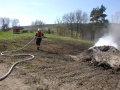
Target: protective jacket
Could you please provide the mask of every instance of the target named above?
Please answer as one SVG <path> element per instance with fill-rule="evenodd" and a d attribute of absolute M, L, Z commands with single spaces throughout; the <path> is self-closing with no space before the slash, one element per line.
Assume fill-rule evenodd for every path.
<path fill-rule="evenodd" d="M 41 32 L 37 32 L 35 36 L 36 36 L 36 44 L 38 47 L 38 49 L 42 40 L 42 37 L 45 35 Z"/>
<path fill-rule="evenodd" d="M 42 38 L 43 35 L 45 35 L 41 32 L 37 32 L 35 36 L 37 37 L 35 38 Z"/>

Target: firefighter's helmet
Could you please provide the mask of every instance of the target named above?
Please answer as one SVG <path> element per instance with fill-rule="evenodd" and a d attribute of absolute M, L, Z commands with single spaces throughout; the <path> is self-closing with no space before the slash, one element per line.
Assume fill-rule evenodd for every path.
<path fill-rule="evenodd" d="M 38 31 L 41 31 L 40 27 L 39 29 L 38 27 Z"/>

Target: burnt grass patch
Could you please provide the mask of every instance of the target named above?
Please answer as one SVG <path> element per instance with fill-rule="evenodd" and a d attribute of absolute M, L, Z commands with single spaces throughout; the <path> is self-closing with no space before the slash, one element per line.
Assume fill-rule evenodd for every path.
<path fill-rule="evenodd" d="M 68 55 L 73 55 L 75 56 L 80 54 L 86 50 L 93 45 L 78 42 L 74 41 L 66 40 L 53 39 L 49 38 L 45 38 L 41 43 L 40 51 L 36 50 L 35 40 L 31 43 L 25 48 L 20 51 L 16 52 L 19 53 L 26 53 L 33 54 L 35 57 L 35 59 L 23 65 L 18 65 L 8 77 L 9 78 L 13 77 L 9 84 L 5 83 L 2 83 L 0 84 L 2 88 L 8 90 L 9 90 L 9 87 L 13 87 L 13 90 L 14 90 L 14 85 L 11 86 L 12 82 L 11 81 L 15 79 L 17 80 L 20 79 L 22 83 L 26 86 L 31 87 L 27 90 L 119 90 L 120 86 L 120 77 L 119 73 L 111 73 L 110 70 L 105 69 L 92 65 L 94 64 L 89 64 L 90 60 L 86 61 L 76 61 Z M 30 38 L 28 38 L 20 42 L 20 43 L 24 45 L 26 43 L 30 41 Z M 16 45 L 20 41 L 18 40 L 17 39 L 17 43 L 12 42 L 13 45 L 18 47 L 15 48 L 20 48 L 20 46 Z M 3 63 L 7 66 L 8 64 L 8 66 L 11 64 L 6 63 L 6 62 L 13 63 L 12 60 L 10 60 Z M 2 87 L 2 86 L 6 85 L 8 87 Z M 22 86 L 21 88 L 20 86 L 18 90 L 21 90 Z M 7 49 L 5 49 L 0 50 L 3 51 Z M 9 49 L 7 46 L 5 47 L 8 49 Z M 0 58 L 1 60 L 3 59 L 1 58 Z M 11 59 L 13 58 L 8 58 Z"/>

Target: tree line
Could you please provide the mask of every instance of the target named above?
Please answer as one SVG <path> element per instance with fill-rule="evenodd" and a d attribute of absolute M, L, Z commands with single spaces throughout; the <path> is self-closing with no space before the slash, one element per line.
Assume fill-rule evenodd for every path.
<path fill-rule="evenodd" d="M 105 6 L 101 5 L 100 7 L 94 8 L 91 10 L 90 15 L 89 15 L 85 12 L 81 10 L 79 10 L 79 9 L 72 12 L 67 13 L 62 16 L 61 18 L 57 18 L 55 21 L 55 27 L 54 25 L 55 31 L 53 32 L 59 35 L 73 37 L 71 38 L 85 39 L 94 40 L 95 38 L 100 36 L 101 29 L 102 31 L 104 27 L 105 29 L 109 23 L 110 22 L 106 19 L 107 15 L 105 14 L 106 8 Z M 19 24 L 19 20 L 17 19 L 11 19 L 7 17 L 0 17 L 0 26 L 3 31 L 7 30 L 8 29 L 9 29 L 10 24 L 13 27 L 18 25 Z M 30 28 L 30 30 L 34 31 L 45 26 L 46 25 L 43 21 L 36 19 L 38 20 L 32 21 Z M 114 15 L 112 15 L 112 20 L 115 24 L 115 22 L 119 22 L 120 24 L 120 13 L 118 12 Z M 48 28 L 49 32 L 50 32 L 50 30 L 52 29 Z"/>
<path fill-rule="evenodd" d="M 11 26 L 13 27 L 18 25 L 19 21 L 18 19 L 11 19 L 7 17 L 0 17 L 0 26 L 3 31 L 6 31 L 10 29 L 10 25 Z"/>
<path fill-rule="evenodd" d="M 55 23 L 57 24 L 56 28 L 57 30 L 57 34 L 65 36 L 69 36 L 74 38 L 87 39 L 94 40 L 95 38 L 96 30 L 97 32 L 99 31 L 106 26 L 109 22 L 106 18 L 107 15 L 105 14 L 104 13 L 106 9 L 102 4 L 101 7 L 93 8 L 93 9 L 90 14 L 90 16 L 85 12 L 84 12 L 81 10 L 77 10 L 63 15 L 62 18 L 58 18 Z"/>
<path fill-rule="evenodd" d="M 104 13 L 106 9 L 102 4 L 101 7 L 93 8 L 93 9 L 90 14 L 90 15 L 89 17 L 87 13 L 82 11 L 83 10 L 77 10 L 63 15 L 61 19 L 60 18 L 55 21 L 55 23 L 56 33 L 60 35 L 67 36 L 74 38 L 83 39 L 89 38 L 90 40 L 94 40 L 96 31 L 97 28 L 97 31 L 102 28 L 105 24 L 106 23 L 108 23 L 108 20 L 105 19 L 107 15 L 105 14 Z M 18 25 L 19 21 L 18 19 L 11 19 L 7 17 L 0 17 L 0 25 L 2 30 L 5 31 L 9 29 L 9 26 L 12 26 L 13 27 Z M 46 24 L 43 21 L 39 20 L 34 20 L 36 21 L 32 21 L 30 28 L 33 31 L 38 30 L 36 29 L 41 28 Z"/>

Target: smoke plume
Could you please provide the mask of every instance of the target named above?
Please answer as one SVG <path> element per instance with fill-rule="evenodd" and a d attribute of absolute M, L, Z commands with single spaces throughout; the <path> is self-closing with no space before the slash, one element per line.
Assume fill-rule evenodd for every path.
<path fill-rule="evenodd" d="M 100 38 L 99 39 L 95 44 L 94 46 L 104 46 L 104 45 L 108 46 L 112 46 L 118 49 L 119 51 L 120 49 L 120 25 L 118 24 L 111 24 L 109 25 L 107 31 L 108 29 L 108 32 L 104 34 L 104 36 Z"/>

